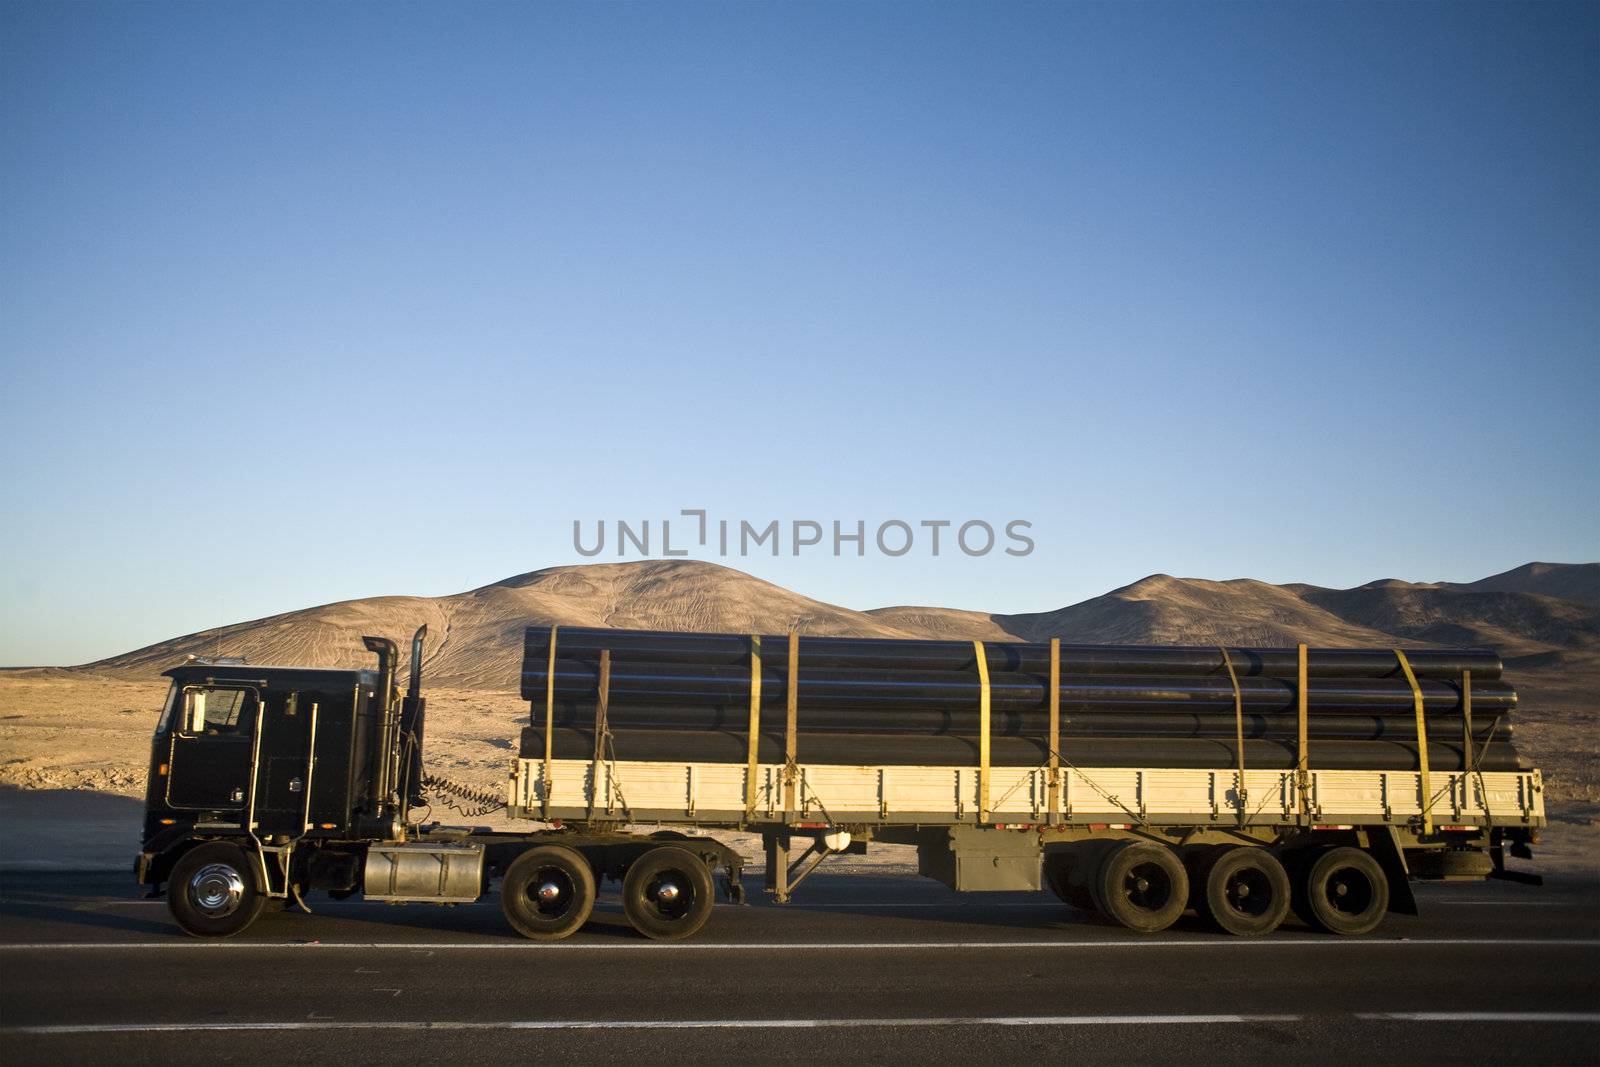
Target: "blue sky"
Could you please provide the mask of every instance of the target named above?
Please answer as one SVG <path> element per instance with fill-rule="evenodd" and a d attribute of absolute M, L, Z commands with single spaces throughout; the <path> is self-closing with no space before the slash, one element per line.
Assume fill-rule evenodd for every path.
<path fill-rule="evenodd" d="M 1029 519 L 1032 555 L 762 556 L 724 561 L 813 596 L 857 607 L 924 602 L 1006 612 L 1057 608 L 1154 572 L 1349 585 L 1381 577 L 1467 581 L 1526 561 L 1600 558 L 1600 5 L 378 4 L 302 5 L 4 3 L 0 19 L 0 532 L 0 664 L 81 662 L 196 629 L 332 600 L 389 593 L 445 594 L 548 565 L 576 562 L 571 521 L 658 519 L 695 506 L 735 520 Z"/>

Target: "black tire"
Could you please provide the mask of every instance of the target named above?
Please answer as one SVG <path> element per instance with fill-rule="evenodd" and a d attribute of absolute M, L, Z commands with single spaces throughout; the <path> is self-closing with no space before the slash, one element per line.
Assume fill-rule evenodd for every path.
<path fill-rule="evenodd" d="M 1042 869 L 1043 879 L 1047 888 L 1061 901 L 1073 907 L 1077 906 L 1071 898 L 1070 880 L 1075 857 L 1067 851 L 1047 852 L 1043 858 Z"/>
<path fill-rule="evenodd" d="M 1289 874 L 1292 888 L 1291 903 L 1291 913 L 1308 927 L 1316 928 L 1316 924 L 1308 909 L 1304 890 L 1306 877 L 1312 864 L 1322 855 L 1325 849 L 1320 847 L 1302 847 L 1291 850 L 1278 852 L 1278 856 Z"/>
<path fill-rule="evenodd" d="M 1128 841 L 1121 844 L 1106 855 L 1093 882 L 1095 902 L 1103 916 L 1131 930 L 1142 933 L 1153 933 L 1166 929 L 1181 915 L 1187 904 L 1189 891 L 1187 873 L 1177 854 L 1170 848 L 1152 843 Z"/>
<path fill-rule="evenodd" d="M 699 857 L 683 848 L 667 845 L 651 849 L 632 864 L 625 874 L 622 897 L 625 915 L 636 930 L 648 938 L 660 940 L 678 940 L 692 936 L 705 924 L 715 903 L 714 888 L 710 871 Z"/>
<path fill-rule="evenodd" d="M 1287 871 L 1274 855 L 1265 848 L 1244 846 L 1228 848 L 1213 856 L 1205 866 L 1203 880 L 1197 888 L 1196 905 L 1200 917 L 1216 929 L 1239 936 L 1262 936 L 1278 928 L 1289 912 L 1291 901 L 1291 883 Z"/>
<path fill-rule="evenodd" d="M 1493 864 L 1489 855 L 1481 849 L 1445 851 L 1438 856 L 1439 877 L 1449 880 L 1480 880 L 1489 877 L 1493 871 Z"/>
<path fill-rule="evenodd" d="M 1089 882 L 1095 875 L 1104 850 L 1094 847 L 1095 843 L 1085 843 L 1064 848 L 1047 851 L 1043 863 L 1043 873 L 1047 887 L 1063 902 L 1080 911 L 1094 913 L 1097 909 Z"/>
<path fill-rule="evenodd" d="M 266 898 L 260 888 L 254 865 L 244 850 L 235 845 L 221 842 L 200 844 L 183 855 L 174 866 L 168 881 L 168 908 L 179 925 L 189 934 L 202 937 L 227 937 L 238 933 L 254 922 L 265 906 Z"/>
<path fill-rule="evenodd" d="M 1234 846 L 1220 845 L 1196 845 L 1180 849 L 1180 857 L 1184 864 L 1190 887 L 1188 907 L 1201 910 L 1207 875 L 1211 866 L 1222 853 Z"/>
<path fill-rule="evenodd" d="M 1351 847 L 1337 847 L 1325 851 L 1303 867 L 1303 876 L 1297 880 L 1295 891 L 1298 914 L 1312 925 L 1326 932 L 1346 936 L 1358 936 L 1373 932 L 1388 912 L 1389 886 L 1381 866 L 1367 852 Z"/>
<path fill-rule="evenodd" d="M 568 937 L 582 927 L 592 912 L 596 897 L 595 877 L 588 861 L 578 852 L 562 846 L 540 846 L 525 852 L 514 860 L 505 873 L 500 890 L 502 910 L 508 922 L 519 933 L 532 940 L 553 941 Z"/>

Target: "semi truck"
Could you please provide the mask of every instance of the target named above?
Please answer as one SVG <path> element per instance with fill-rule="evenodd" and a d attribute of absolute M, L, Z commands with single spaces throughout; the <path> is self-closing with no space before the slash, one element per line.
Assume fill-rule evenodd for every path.
<path fill-rule="evenodd" d="M 1147 649 L 1121 657 L 1087 646 L 1017 646 L 969 642 L 971 674 L 945 670 L 941 689 L 907 684 L 936 676 L 851 667 L 852 646 L 801 636 L 710 635 L 695 648 L 748 649 L 749 671 L 695 674 L 719 689 L 720 733 L 627 731 L 622 706 L 667 718 L 696 695 L 681 666 L 640 663 L 641 649 L 680 648 L 679 636 L 588 630 L 568 654 L 556 627 L 527 629 L 523 679 L 530 719 L 500 795 L 487 796 L 424 773 L 423 626 L 412 638 L 407 686 L 401 690 L 399 646 L 384 636 L 361 639 L 377 662 L 362 669 L 254 665 L 235 658 L 192 659 L 174 669 L 152 742 L 138 882 L 166 900 L 177 925 L 196 937 L 225 937 L 245 930 L 270 902 L 306 909 L 312 892 L 390 903 L 462 904 L 497 896 L 507 924 L 526 938 L 553 942 L 584 927 L 603 882 L 620 883 L 622 912 L 643 937 L 685 939 L 704 927 L 718 898 L 744 903 L 744 856 L 707 832 L 736 829 L 761 835 L 767 894 L 782 904 L 828 859 L 883 843 L 915 846 L 919 873 L 960 892 L 1051 891 L 1065 903 L 1142 934 L 1165 929 L 1191 908 L 1211 928 L 1243 937 L 1270 934 L 1292 913 L 1333 936 L 1371 933 L 1389 912 L 1416 914 L 1412 880 L 1539 879 L 1507 866 L 1506 854 L 1530 859 L 1545 819 L 1541 773 L 1518 760 L 1484 758 L 1504 728 L 1474 725 L 1470 670 L 1455 684 L 1419 679 L 1411 664 L 1426 653 L 1396 651 L 1395 678 L 1415 695 L 1414 766 L 1362 766 L 1359 745 L 1322 767 L 1314 757 L 1317 690 L 1308 662 L 1341 676 L 1355 660 L 1336 651 L 1215 649 L 1223 711 L 1196 715 L 1238 726 L 1235 738 L 1216 742 L 1227 762 L 1208 766 L 1188 748 L 1073 738 L 1097 720 L 1060 704 L 1074 663 L 1101 663 L 1100 670 L 1150 670 Z M 882 734 L 829 734 L 844 741 L 806 754 L 808 700 L 846 726 L 861 693 L 889 692 L 905 713 L 955 724 L 953 737 L 900 744 Z M 420 821 L 430 789 L 490 801 L 527 830 L 501 831 Z M 1453 694 L 1452 724 L 1466 723 L 1451 765 L 1427 733 L 1432 700 Z M 1292 708 L 1258 715 L 1245 709 L 1286 675 Z M 1357 678 L 1327 689 L 1329 705 L 1368 699 L 1378 684 Z M 1160 677 L 1160 700 L 1193 697 L 1177 679 Z M 1007 711 L 1036 680 L 1038 711 Z M 1254 742 L 1276 730 L 1281 717 L 1292 740 Z M 1151 762 L 1105 765 L 1148 750 Z"/>

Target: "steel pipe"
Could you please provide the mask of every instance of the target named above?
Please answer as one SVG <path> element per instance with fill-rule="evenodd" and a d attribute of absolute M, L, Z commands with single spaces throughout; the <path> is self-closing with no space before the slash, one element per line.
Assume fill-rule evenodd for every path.
<path fill-rule="evenodd" d="M 800 763 L 901 766 L 976 766 L 979 757 L 976 738 L 953 735 L 814 734 L 800 738 Z M 1157 767 L 1224 770 L 1238 767 L 1236 744 L 1225 739 L 1069 739 L 1063 741 L 1062 756 L 1076 767 Z M 612 736 L 617 760 L 743 764 L 748 757 L 747 736 L 739 731 L 636 730 L 615 729 Z M 1364 741 L 1327 740 L 1308 746 L 1311 769 L 1416 770 L 1416 744 L 1382 740 Z M 1031 738 L 1003 737 L 991 741 L 991 765 L 1005 767 L 1043 766 L 1048 756 L 1045 743 Z M 1266 771 L 1292 769 L 1297 763 L 1294 743 L 1270 740 L 1245 740 L 1245 766 Z M 552 740 L 555 759 L 592 759 L 594 752 L 593 733 L 586 730 L 558 727 Z M 1493 742 L 1483 752 L 1476 765 L 1487 772 L 1531 769 L 1508 743 Z M 1463 748 L 1459 742 L 1429 741 L 1429 765 L 1434 772 L 1463 770 Z M 758 758 L 768 764 L 783 763 L 783 734 L 765 730 L 759 737 Z M 524 758 L 537 759 L 543 756 L 543 731 L 536 726 L 524 729 L 521 750 Z"/>
<path fill-rule="evenodd" d="M 977 672 L 843 668 L 807 670 L 802 666 L 798 673 L 798 701 L 803 708 L 860 709 L 864 714 L 909 707 L 953 711 L 978 707 L 981 687 Z M 1064 713 L 1158 710 L 1233 710 L 1234 692 L 1227 676 L 1064 676 L 1058 691 Z M 733 704 L 749 701 L 752 668 L 612 662 L 610 678 L 611 697 L 620 703 Z M 1309 701 L 1317 713 L 1411 711 L 1413 693 L 1404 679 L 1314 678 L 1308 684 Z M 990 671 L 991 706 L 997 711 L 1035 711 L 1047 708 L 1047 676 Z M 1294 709 L 1297 699 L 1297 681 L 1267 677 L 1239 678 L 1245 710 L 1262 713 Z M 558 699 L 593 697 L 598 685 L 598 666 L 558 656 L 554 690 Z M 1479 683 L 1474 679 L 1474 709 L 1493 715 L 1515 707 L 1516 691 L 1502 680 Z M 1457 682 L 1421 680 L 1426 713 L 1459 711 L 1461 694 Z M 781 660 L 762 670 L 762 699 L 765 704 L 782 704 L 787 683 L 786 665 Z M 549 675 L 547 660 L 525 667 L 524 689 L 542 700 Z"/>
<path fill-rule="evenodd" d="M 911 708 L 886 710 L 868 715 L 855 710 L 804 708 L 796 717 L 801 737 L 819 733 L 976 734 L 980 728 L 977 710 L 939 711 Z M 1063 717 L 1061 731 L 1073 737 L 1235 737 L 1237 727 L 1233 713 L 1080 712 Z M 677 705 L 629 704 L 612 699 L 606 717 L 613 728 L 685 730 L 748 730 L 748 705 Z M 1316 715 L 1307 720 L 1310 738 L 1361 740 L 1415 738 L 1416 726 L 1413 714 L 1380 714 Z M 1046 712 L 999 712 L 991 716 L 991 735 L 1045 737 L 1049 726 Z M 1293 713 L 1247 714 L 1242 718 L 1245 737 L 1293 740 L 1298 735 L 1298 719 Z M 558 727 L 591 728 L 595 717 L 594 702 L 559 702 L 554 721 Z M 1480 740 L 1509 738 L 1514 727 L 1501 716 L 1476 716 L 1473 735 Z M 1440 714 L 1426 718 L 1430 737 L 1459 739 L 1466 726 L 1461 716 Z M 760 721 L 762 729 L 782 731 L 786 723 L 783 707 L 763 707 Z"/>
<path fill-rule="evenodd" d="M 752 645 L 749 635 L 562 627 L 557 632 L 558 657 L 594 661 L 601 650 L 610 650 L 615 668 L 637 663 L 746 667 Z M 805 636 L 800 637 L 800 670 L 879 669 L 901 672 L 975 670 L 975 652 L 971 641 Z M 1216 646 L 1119 646 L 1062 643 L 1061 659 L 1065 673 L 1093 675 L 1227 675 L 1221 652 Z M 1308 654 L 1308 673 L 1315 678 L 1401 678 L 1398 663 L 1392 649 L 1312 648 Z M 1407 649 L 1415 673 L 1422 679 L 1458 680 L 1463 671 L 1472 671 L 1475 683 L 1499 679 L 1503 667 L 1499 656 L 1489 649 Z M 1298 667 L 1295 648 L 1237 648 L 1228 649 L 1235 669 L 1242 677 L 1295 678 Z M 1044 643 L 992 642 L 985 644 L 990 671 L 1045 673 L 1049 663 L 1049 645 Z M 525 665 L 532 666 L 548 662 L 549 627 L 528 627 L 525 632 Z M 787 635 L 764 635 L 760 644 L 771 656 L 787 645 Z M 524 698 L 534 697 L 524 677 Z"/>

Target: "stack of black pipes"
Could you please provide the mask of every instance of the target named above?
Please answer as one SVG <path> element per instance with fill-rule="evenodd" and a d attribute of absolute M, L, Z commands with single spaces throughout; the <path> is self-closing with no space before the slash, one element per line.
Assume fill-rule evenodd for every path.
<path fill-rule="evenodd" d="M 739 763 L 747 761 L 753 650 L 760 654 L 759 760 L 784 762 L 787 711 L 788 637 L 558 627 L 526 630 L 521 690 L 532 707 L 521 754 L 542 758 L 548 696 L 553 693 L 552 755 L 558 759 L 593 758 L 602 651 L 610 654 L 607 719 L 615 759 Z M 797 758 L 801 763 L 865 765 L 976 765 L 979 755 L 981 679 L 974 642 L 804 636 L 798 640 Z M 1227 769 L 1239 763 L 1234 685 L 1220 647 L 1063 645 L 1060 649 L 1060 756 L 1069 765 Z M 1393 649 L 1312 648 L 1308 654 L 1308 759 L 1312 769 L 1410 770 L 1419 766 L 1413 693 Z M 1510 741 L 1515 690 L 1501 679 L 1501 659 L 1487 650 L 1419 649 L 1405 652 L 1422 691 L 1431 770 L 1526 770 Z M 996 766 L 1039 766 L 1048 759 L 1050 646 L 1046 643 L 985 643 L 991 702 L 991 763 Z M 1298 654 L 1295 648 L 1228 648 L 1227 655 L 1239 682 L 1246 768 L 1283 769 L 1296 766 L 1298 743 Z M 1471 738 L 1462 695 L 1470 671 Z"/>

